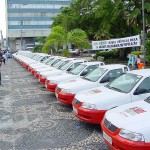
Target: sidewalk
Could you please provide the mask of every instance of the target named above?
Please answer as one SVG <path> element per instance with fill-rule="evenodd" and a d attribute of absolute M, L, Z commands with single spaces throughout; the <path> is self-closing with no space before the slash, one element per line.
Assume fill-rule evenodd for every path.
<path fill-rule="evenodd" d="M 55 96 L 46 91 L 33 76 L 19 64 L 12 59 L 9 59 L 6 63 L 6 65 L 2 65 L 2 86 L 0 86 L 0 149 L 5 150 L 55 150 L 108 150 L 102 139 L 101 129 L 99 125 L 93 125 L 87 124 L 75 118 L 71 107 L 62 104 L 55 100 Z"/>

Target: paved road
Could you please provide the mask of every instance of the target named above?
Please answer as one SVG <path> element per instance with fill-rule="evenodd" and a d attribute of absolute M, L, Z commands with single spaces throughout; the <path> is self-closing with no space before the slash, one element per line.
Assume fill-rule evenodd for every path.
<path fill-rule="evenodd" d="M 78 120 L 74 116 L 72 112 L 72 108 L 68 106 L 62 104 L 57 101 L 56 100 L 54 95 L 47 92 L 31 74 L 19 64 L 13 60 L 10 59 L 2 67 L 2 82 L 3 86 L 0 86 L 0 150 L 50 150 L 108 150 L 102 139 L 101 130 L 99 125 L 91 125 Z"/>

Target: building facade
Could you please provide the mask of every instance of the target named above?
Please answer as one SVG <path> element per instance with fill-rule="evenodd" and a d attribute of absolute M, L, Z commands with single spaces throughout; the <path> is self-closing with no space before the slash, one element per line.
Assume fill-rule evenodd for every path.
<path fill-rule="evenodd" d="M 61 12 L 61 7 L 66 7 L 70 4 L 72 0 L 6 0 L 6 14 L 7 26 L 6 33 L 8 41 L 8 46 L 12 48 L 10 49 L 16 50 L 21 49 L 25 49 L 27 44 L 34 44 L 35 42 L 35 38 L 38 37 L 45 37 L 49 35 L 53 21 L 53 18 Z"/>

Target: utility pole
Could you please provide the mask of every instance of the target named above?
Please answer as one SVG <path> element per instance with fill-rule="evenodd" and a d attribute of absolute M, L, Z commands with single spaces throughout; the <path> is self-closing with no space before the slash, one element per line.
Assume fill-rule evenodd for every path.
<path fill-rule="evenodd" d="M 22 31 L 23 21 L 21 21 L 21 51 L 23 46 L 22 45 Z"/>
<path fill-rule="evenodd" d="M 145 18 L 144 5 L 144 0 L 142 0 L 142 13 L 143 27 L 143 38 L 142 36 L 143 40 L 143 50 L 144 60 L 144 64 L 146 68 L 146 45 L 145 38 L 146 40 L 145 26 Z"/>

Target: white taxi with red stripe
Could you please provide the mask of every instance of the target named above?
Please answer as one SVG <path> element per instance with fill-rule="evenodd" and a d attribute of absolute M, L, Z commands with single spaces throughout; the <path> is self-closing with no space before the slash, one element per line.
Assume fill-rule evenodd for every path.
<path fill-rule="evenodd" d="M 106 112 L 105 117 L 101 123 L 101 125 L 103 132 L 103 137 L 105 141 L 110 148 L 114 150 L 150 150 L 150 119 L 149 121 L 150 115 L 150 97 L 147 98 L 147 99 L 132 103 L 121 106 L 113 109 Z"/>
<path fill-rule="evenodd" d="M 67 104 L 71 105 L 75 95 L 77 94 L 75 93 L 81 92 L 81 91 L 89 89 L 100 86 L 105 85 L 111 80 L 119 76 L 126 71 L 130 70 L 129 69 L 128 66 L 124 65 L 116 64 L 112 64 L 114 65 L 105 65 L 97 68 L 87 75 L 81 78 L 80 78 L 69 80 L 65 82 L 58 84 L 58 85 L 55 92 L 58 97 L 57 99 L 61 102 Z"/>
<path fill-rule="evenodd" d="M 95 69 L 99 66 L 104 65 L 104 63 L 102 62 L 85 62 L 87 63 L 83 63 L 78 66 L 77 67 L 73 69 L 68 72 L 63 72 L 54 76 L 52 76 L 48 77 L 45 83 L 45 85 L 48 91 L 52 92 L 56 92 L 55 91 L 57 84 L 58 84 L 67 80 L 73 79 L 84 76 Z"/>
<path fill-rule="evenodd" d="M 123 105 L 129 103 L 141 100 L 150 96 L 150 69 L 141 69 L 143 70 L 138 70 L 130 71 L 122 75 L 105 86 L 96 88 L 81 92 L 76 94 L 75 98 L 72 104 L 74 108 L 75 110 L 76 108 L 75 114 L 78 118 L 86 122 L 91 123 L 99 124 L 103 118 L 104 115 L 107 110 Z"/>

